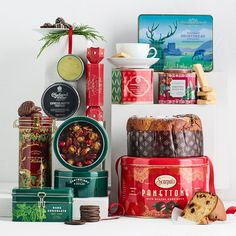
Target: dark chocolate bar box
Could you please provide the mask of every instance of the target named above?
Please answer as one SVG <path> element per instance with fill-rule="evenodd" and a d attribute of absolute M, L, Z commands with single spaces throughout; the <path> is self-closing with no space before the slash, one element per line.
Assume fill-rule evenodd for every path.
<path fill-rule="evenodd" d="M 12 213 L 13 221 L 36 222 L 63 222 L 67 221 L 72 220 L 73 198 L 73 188 L 64 188 L 58 189 L 48 188 L 44 188 L 38 189 L 40 188 L 24 189 L 14 188 L 12 191 Z"/>

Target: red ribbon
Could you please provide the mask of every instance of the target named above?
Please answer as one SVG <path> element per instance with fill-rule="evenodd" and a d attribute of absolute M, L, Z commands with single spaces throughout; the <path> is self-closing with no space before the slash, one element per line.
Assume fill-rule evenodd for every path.
<path fill-rule="evenodd" d="M 208 158 L 209 164 L 209 173 L 210 171 L 209 176 L 209 190 L 210 192 L 215 194 L 217 192 L 215 192 L 214 177 L 214 170 L 212 162 L 210 159 L 211 158 Z"/>
<path fill-rule="evenodd" d="M 72 54 L 72 41 L 73 29 L 74 28 L 70 27 L 68 33 L 68 54 Z"/>
<path fill-rule="evenodd" d="M 226 211 L 226 214 L 235 214 L 236 210 L 236 207 L 234 206 L 229 207 Z"/>
<path fill-rule="evenodd" d="M 116 160 L 115 167 L 116 172 L 118 179 L 118 202 L 112 203 L 109 205 L 109 214 L 112 216 L 123 216 L 125 214 L 125 210 L 123 206 L 120 202 L 121 202 L 120 183 L 119 168 L 120 162 L 122 158 L 122 156 L 120 157 Z M 115 211 L 112 209 L 116 208 L 116 210 Z"/>

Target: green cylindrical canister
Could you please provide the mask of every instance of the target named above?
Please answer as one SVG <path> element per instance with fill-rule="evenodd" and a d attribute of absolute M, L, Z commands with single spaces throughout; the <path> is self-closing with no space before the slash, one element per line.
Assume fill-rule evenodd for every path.
<path fill-rule="evenodd" d="M 84 172 L 89 171 L 100 165 L 105 159 L 108 151 L 108 139 L 107 134 L 104 128 L 95 120 L 88 117 L 80 116 L 70 118 L 61 124 L 55 134 L 53 144 L 55 154 L 60 163 L 65 167 L 76 172 Z"/>
<path fill-rule="evenodd" d="M 55 188 L 59 188 L 70 187 L 74 189 L 74 197 L 79 197 L 83 198 L 90 197 L 103 197 L 107 196 L 108 184 L 108 171 L 103 171 L 83 172 L 69 171 L 59 170 L 55 170 L 54 178 L 54 182 Z"/>

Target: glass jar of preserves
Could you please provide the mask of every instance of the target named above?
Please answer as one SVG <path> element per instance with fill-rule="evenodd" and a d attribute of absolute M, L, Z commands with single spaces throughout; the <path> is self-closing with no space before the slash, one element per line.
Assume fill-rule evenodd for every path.
<path fill-rule="evenodd" d="M 55 127 L 55 123 L 53 119 L 47 116 L 43 116 L 37 113 L 29 117 L 21 117 L 14 122 L 14 127 L 19 129 L 19 188 L 34 188 L 51 187 L 51 143 L 53 130 Z"/>

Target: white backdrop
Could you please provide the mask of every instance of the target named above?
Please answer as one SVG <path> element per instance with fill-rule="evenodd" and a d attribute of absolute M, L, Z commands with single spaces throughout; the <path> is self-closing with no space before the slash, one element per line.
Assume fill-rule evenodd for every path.
<path fill-rule="evenodd" d="M 95 1 L 89 0 L 85 1 L 73 0 L 62 1 L 48 0 L 33 1 L 29 0 L 1 0 L 0 11 L 1 28 L 0 47 L 0 67 L 1 71 L 0 82 L 0 101 L 1 105 L 0 126 L 0 182 L 17 182 L 18 146 L 18 131 L 12 128 L 12 123 L 17 117 L 16 110 L 22 101 L 30 99 L 40 104 L 41 95 L 45 86 L 45 54 L 37 61 L 36 56 L 41 45 L 39 41 L 40 35 L 31 30 L 48 21 L 52 21 L 58 16 L 64 17 L 67 21 L 88 24 L 94 27 L 105 36 L 107 42 L 95 44 L 105 47 L 106 58 L 114 53 L 115 42 L 137 42 L 137 21 L 138 15 L 143 13 L 210 14 L 214 16 L 214 56 L 215 60 L 214 71 L 209 76 L 210 83 L 215 86 L 218 92 L 219 105 L 215 107 L 213 112 L 206 107 L 196 113 L 206 111 L 205 116 L 208 112 L 210 117 L 203 124 L 214 129 L 212 135 L 206 134 L 208 138 L 213 140 L 207 140 L 210 146 L 210 154 L 215 155 L 215 163 L 217 170 L 217 177 L 221 186 L 226 188 L 220 193 L 226 198 L 236 198 L 236 172 L 234 168 L 236 161 L 234 146 L 236 129 L 235 125 L 235 102 L 236 96 L 234 92 L 236 84 L 234 76 L 236 61 L 235 30 L 236 14 L 236 0 L 217 1 L 213 0 L 137 0 L 133 1 L 123 0 L 116 1 L 106 0 Z M 111 123 L 110 117 L 111 67 L 105 60 L 105 92 L 105 113 L 108 130 Z M 163 115 L 172 113 L 171 107 L 166 106 L 160 110 Z M 122 125 L 126 119 L 126 115 L 120 117 Z M 112 152 L 113 156 L 119 155 L 119 149 L 116 153 Z M 117 137 L 118 141 L 126 137 Z M 213 143 L 218 144 L 215 150 Z M 176 108 L 172 112 L 177 113 Z"/>

